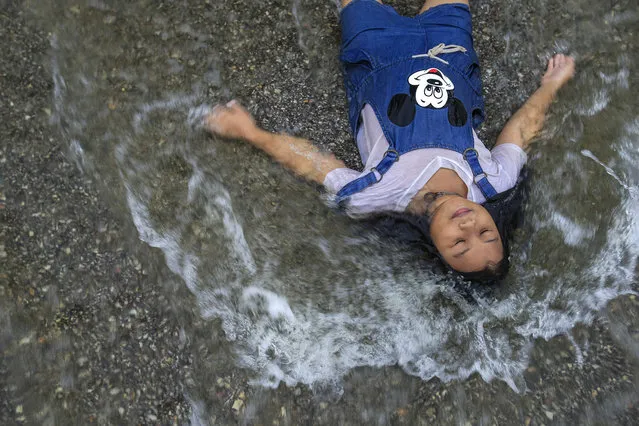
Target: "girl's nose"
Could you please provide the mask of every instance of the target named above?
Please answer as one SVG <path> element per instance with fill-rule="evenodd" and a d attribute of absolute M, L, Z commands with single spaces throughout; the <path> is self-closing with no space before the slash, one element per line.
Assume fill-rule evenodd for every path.
<path fill-rule="evenodd" d="M 459 227 L 462 229 L 473 227 L 475 223 L 475 218 L 469 215 L 470 216 L 464 219 L 466 220 L 464 220 L 459 223 Z"/>

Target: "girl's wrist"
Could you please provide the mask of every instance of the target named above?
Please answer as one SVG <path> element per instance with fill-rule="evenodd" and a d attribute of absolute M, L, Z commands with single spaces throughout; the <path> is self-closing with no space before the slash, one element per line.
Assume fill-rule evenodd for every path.
<path fill-rule="evenodd" d="M 254 125 L 250 126 L 245 127 L 247 128 L 242 129 L 242 138 L 249 142 L 255 142 L 259 137 L 259 133 L 261 129 Z"/>
<path fill-rule="evenodd" d="M 559 81 L 553 80 L 549 80 L 545 81 L 542 81 L 542 83 L 540 87 L 547 91 L 552 92 L 553 95 L 556 94 L 563 85 L 563 83 Z"/>
<path fill-rule="evenodd" d="M 558 92 L 561 87 L 561 85 L 556 82 L 550 81 L 547 82 L 543 82 L 538 90 L 545 93 L 547 98 L 548 97 L 550 98 L 550 100 L 554 99 Z"/>

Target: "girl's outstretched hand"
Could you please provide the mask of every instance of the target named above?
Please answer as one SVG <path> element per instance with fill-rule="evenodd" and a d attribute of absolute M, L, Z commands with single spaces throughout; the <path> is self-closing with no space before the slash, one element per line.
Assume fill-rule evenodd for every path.
<path fill-rule="evenodd" d="M 253 118 L 248 111 L 235 100 L 223 105 L 217 104 L 210 113 L 205 118 L 205 127 L 211 132 L 230 139 L 250 139 L 252 134 L 254 134 L 257 127 Z"/>
<path fill-rule="evenodd" d="M 549 58 L 547 69 L 542 79 L 542 86 L 547 86 L 552 87 L 556 90 L 558 90 L 570 80 L 574 76 L 575 70 L 575 62 L 573 57 L 560 54 L 556 54 L 550 60 Z"/>

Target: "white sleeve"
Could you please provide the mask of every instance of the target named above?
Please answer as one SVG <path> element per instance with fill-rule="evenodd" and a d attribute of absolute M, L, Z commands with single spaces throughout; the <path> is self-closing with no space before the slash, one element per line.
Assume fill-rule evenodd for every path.
<path fill-rule="evenodd" d="M 327 191 L 333 194 L 337 194 L 346 184 L 352 181 L 360 176 L 361 172 L 356 171 L 348 168 L 338 168 L 329 172 L 326 177 L 323 184 Z"/>
<path fill-rule="evenodd" d="M 520 173 L 527 160 L 527 154 L 517 145 L 510 143 L 506 143 L 495 146 L 491 151 L 491 158 L 500 165 L 501 171 L 500 181 L 502 188 L 500 192 L 507 190 L 515 186 Z"/>

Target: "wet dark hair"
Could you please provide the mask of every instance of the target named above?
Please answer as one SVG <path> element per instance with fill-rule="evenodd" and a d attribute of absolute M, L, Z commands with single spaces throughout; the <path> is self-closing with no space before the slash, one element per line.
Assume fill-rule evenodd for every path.
<path fill-rule="evenodd" d="M 375 228 L 384 236 L 394 238 L 398 240 L 424 249 L 436 259 L 438 259 L 445 270 L 449 270 L 465 280 L 483 284 L 496 283 L 505 278 L 509 270 L 510 241 L 514 230 L 521 225 L 523 219 L 522 208 L 527 192 L 528 169 L 524 168 L 521 172 L 516 185 L 510 190 L 503 192 L 488 200 L 482 205 L 488 212 L 495 223 L 501 238 L 503 247 L 503 259 L 496 264 L 491 264 L 483 270 L 463 273 L 455 270 L 444 260 L 434 244 L 430 235 L 430 218 L 426 215 L 418 216 L 405 213 L 395 213 L 376 218 Z"/>

